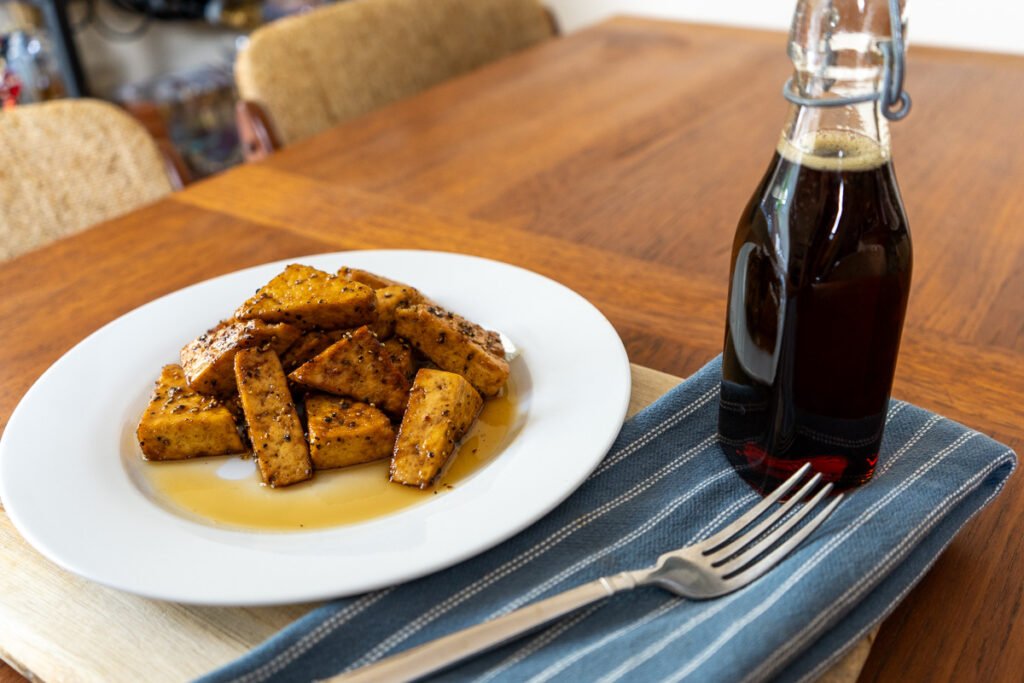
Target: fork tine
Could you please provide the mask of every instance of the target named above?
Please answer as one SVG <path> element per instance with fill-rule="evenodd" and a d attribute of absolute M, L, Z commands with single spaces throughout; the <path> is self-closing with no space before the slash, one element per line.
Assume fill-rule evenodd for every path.
<path fill-rule="evenodd" d="M 839 494 L 807 524 L 791 537 L 762 559 L 741 572 L 723 580 L 730 591 L 738 589 L 757 579 L 776 565 L 823 523 L 843 499 L 843 494 Z"/>
<path fill-rule="evenodd" d="M 740 552 L 744 547 L 753 542 L 782 518 L 808 495 L 818 484 L 822 478 L 821 473 L 816 474 L 796 493 L 787 501 L 737 539 L 729 542 L 710 553 L 704 552 L 713 566 L 717 563 L 722 563 L 731 556 Z"/>
<path fill-rule="evenodd" d="M 706 553 L 712 552 L 738 534 L 765 511 L 793 488 L 804 476 L 810 469 L 810 463 L 806 463 L 777 488 L 768 496 L 721 531 L 696 545 Z"/>
<path fill-rule="evenodd" d="M 832 490 L 833 486 L 830 482 L 824 486 L 798 511 L 777 528 L 746 550 L 716 567 L 723 577 L 739 569 L 769 549 L 817 507 L 820 501 Z"/>

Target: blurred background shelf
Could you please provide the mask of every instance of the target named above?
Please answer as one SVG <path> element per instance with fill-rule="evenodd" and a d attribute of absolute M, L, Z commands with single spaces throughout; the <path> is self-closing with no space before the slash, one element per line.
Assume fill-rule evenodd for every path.
<path fill-rule="evenodd" d="M 325 4 L 323 0 L 0 0 L 0 73 L 4 77 L 0 98 L 7 107 L 63 97 L 93 96 L 119 103 L 138 118 L 158 140 L 168 140 L 178 151 L 194 177 L 207 176 L 241 161 L 234 111 L 236 97 L 232 73 L 234 59 L 250 31 L 263 23 Z"/>

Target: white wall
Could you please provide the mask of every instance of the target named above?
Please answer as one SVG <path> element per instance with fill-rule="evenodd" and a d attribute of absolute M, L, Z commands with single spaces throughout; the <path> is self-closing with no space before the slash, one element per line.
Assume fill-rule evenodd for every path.
<path fill-rule="evenodd" d="M 1024 0 L 910 0 L 910 43 L 1024 54 Z M 765 28 L 787 29 L 797 0 L 544 0 L 559 18 L 562 28 L 567 32 L 595 22 L 614 14 L 631 14 L 709 23 L 716 23 Z"/>

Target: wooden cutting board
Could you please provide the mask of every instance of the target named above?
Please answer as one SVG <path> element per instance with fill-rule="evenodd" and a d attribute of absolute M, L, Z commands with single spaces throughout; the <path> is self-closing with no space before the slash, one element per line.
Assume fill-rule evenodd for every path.
<path fill-rule="evenodd" d="M 146 599 L 96 584 L 64 571 L 41 556 L 23 540 L 4 513 L 0 518 L 0 657 L 27 677 L 47 681 L 179 681 L 192 679 L 238 657 L 318 605 L 308 604 L 253 608 L 197 607 Z M 635 414 L 681 381 L 676 377 L 633 365 L 632 395 L 628 415 Z M 824 679 L 832 683 L 851 683 L 857 679 L 875 634 L 858 644 Z"/>

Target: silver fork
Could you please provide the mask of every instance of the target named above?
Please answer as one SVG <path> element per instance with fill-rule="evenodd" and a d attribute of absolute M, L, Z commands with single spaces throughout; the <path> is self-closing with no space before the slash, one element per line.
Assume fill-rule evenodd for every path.
<path fill-rule="evenodd" d="M 796 531 L 791 531 L 820 504 L 832 489 L 831 483 L 820 486 L 822 476 L 816 473 L 788 500 L 758 522 L 760 517 L 803 480 L 811 468 L 807 463 L 770 494 L 721 531 L 705 540 L 662 555 L 654 567 L 603 577 L 484 623 L 462 630 L 356 670 L 327 679 L 334 682 L 359 683 L 412 681 L 524 635 L 552 620 L 621 591 L 647 585 L 655 585 L 683 597 L 701 600 L 722 596 L 746 586 L 766 573 L 791 552 L 827 518 L 843 498 L 838 494 L 810 520 Z"/>

